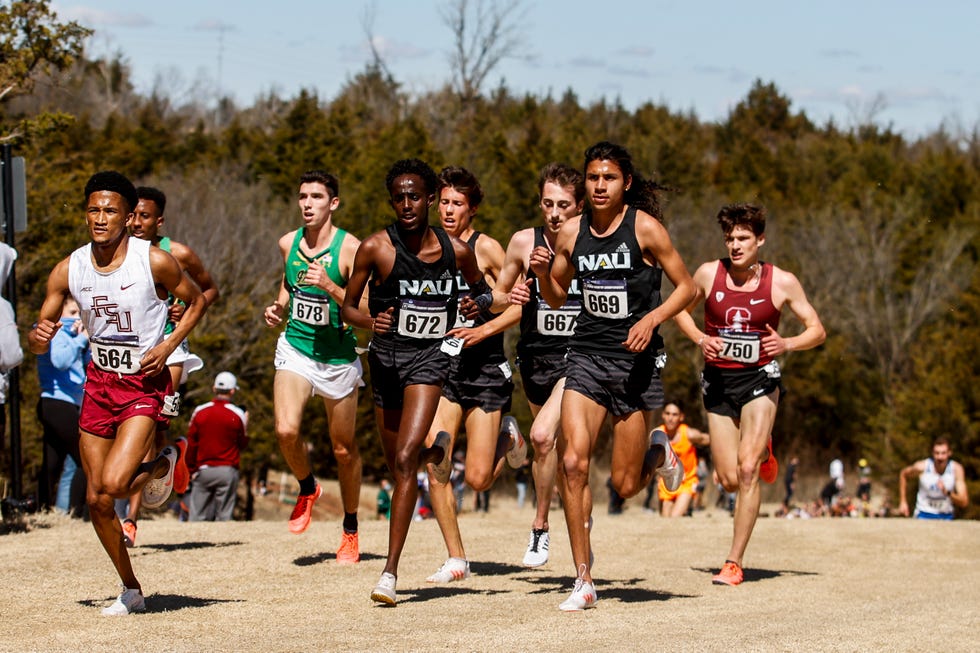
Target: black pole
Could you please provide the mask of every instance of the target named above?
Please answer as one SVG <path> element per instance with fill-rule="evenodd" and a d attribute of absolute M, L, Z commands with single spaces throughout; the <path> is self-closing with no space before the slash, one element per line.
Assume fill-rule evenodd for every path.
<path fill-rule="evenodd" d="M 7 404 L 10 413 L 11 493 L 16 500 L 22 498 L 22 477 L 20 411 L 19 368 L 15 367 L 9 373 L 9 384 Z M 6 242 L 11 248 L 15 248 L 14 198 L 11 145 L 5 142 L 0 148 L 0 157 L 2 157 L 3 193 L 3 207 L 5 238 Z M 6 282 L 5 296 L 13 307 L 16 322 L 17 306 L 16 279 L 16 261 L 12 266 Z"/>

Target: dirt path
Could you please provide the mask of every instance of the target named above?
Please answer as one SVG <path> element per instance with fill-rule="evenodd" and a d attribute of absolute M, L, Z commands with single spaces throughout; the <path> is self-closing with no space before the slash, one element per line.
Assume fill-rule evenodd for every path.
<path fill-rule="evenodd" d="M 461 527 L 474 574 L 468 581 L 439 586 L 424 582 L 446 556 L 435 520 L 413 523 L 401 565 L 397 608 L 376 607 L 368 597 L 382 569 L 388 526 L 362 511 L 361 535 L 362 563 L 350 568 L 333 562 L 340 529 L 338 519 L 316 521 L 302 537 L 288 534 L 284 521 L 181 523 L 167 516 L 142 522 L 133 560 L 146 594 L 148 613 L 126 618 L 102 618 L 98 612 L 119 592 L 115 575 L 89 524 L 52 516 L 40 517 L 30 532 L 0 535 L 0 573 L 4 588 L 0 601 L 0 650 L 7 651 L 479 651 L 623 651 L 646 650 L 717 651 L 977 651 L 980 598 L 980 522 L 935 523 L 875 519 L 759 520 L 746 560 L 746 582 L 738 588 L 713 586 L 709 580 L 727 552 L 732 524 L 726 513 L 708 510 L 688 519 L 668 521 L 631 507 L 619 517 L 597 509 L 593 540 L 599 606 L 585 613 L 563 614 L 556 607 L 570 592 L 572 569 L 561 511 L 552 511 L 552 559 L 545 567 L 530 571 L 519 566 L 532 514 L 529 506 L 518 512 L 512 498 L 500 497 L 489 514 L 463 513 Z"/>

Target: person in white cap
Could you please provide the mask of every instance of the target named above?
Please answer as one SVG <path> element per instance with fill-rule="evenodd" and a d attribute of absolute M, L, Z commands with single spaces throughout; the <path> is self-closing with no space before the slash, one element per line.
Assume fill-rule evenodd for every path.
<path fill-rule="evenodd" d="M 240 455 L 248 442 L 247 429 L 248 411 L 230 402 L 238 389 L 237 379 L 231 372 L 223 371 L 216 376 L 213 387 L 215 396 L 213 400 L 197 407 L 192 414 L 187 434 L 186 462 L 193 479 L 188 505 L 190 521 L 227 521 L 232 519 L 237 497 Z"/>

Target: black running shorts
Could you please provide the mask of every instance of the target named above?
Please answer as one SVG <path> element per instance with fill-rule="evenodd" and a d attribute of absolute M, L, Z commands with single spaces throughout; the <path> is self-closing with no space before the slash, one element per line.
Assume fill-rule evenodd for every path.
<path fill-rule="evenodd" d="M 370 344 L 368 357 L 374 400 L 377 407 L 390 410 L 399 410 L 403 408 L 404 390 L 408 385 L 428 385 L 443 386 L 449 369 L 449 356 L 440 350 L 442 339 L 422 341 L 424 346 L 416 346 L 401 344 L 395 346 L 390 343 L 374 339 Z"/>
<path fill-rule="evenodd" d="M 639 411 L 656 409 L 662 406 L 664 398 L 657 355 L 644 354 L 632 359 L 613 358 L 580 352 L 570 351 L 567 357 L 565 391 L 572 390 L 584 395 L 606 408 L 611 415 L 622 416 Z"/>
<path fill-rule="evenodd" d="M 559 380 L 565 376 L 567 364 L 565 353 L 533 356 L 529 355 L 522 356 L 517 361 L 523 384 L 525 395 L 530 403 L 540 406 L 547 401 Z"/>
<path fill-rule="evenodd" d="M 451 368 L 443 388 L 443 396 L 464 409 L 479 408 L 486 412 L 509 411 L 514 386 L 510 364 L 503 355 L 479 359 L 472 356 L 466 356 L 465 349 L 463 354 L 452 357 Z"/>
<path fill-rule="evenodd" d="M 777 361 L 772 361 L 763 367 L 744 369 L 729 369 L 706 366 L 701 375 L 702 394 L 705 408 L 707 412 L 739 419 L 742 407 L 751 401 L 770 394 L 774 390 L 779 389 L 781 395 L 786 393 L 781 383 L 781 375 Z"/>

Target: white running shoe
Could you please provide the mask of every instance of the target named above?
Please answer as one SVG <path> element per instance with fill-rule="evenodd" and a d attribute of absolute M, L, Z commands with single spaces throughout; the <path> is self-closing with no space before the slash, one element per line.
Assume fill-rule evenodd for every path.
<path fill-rule="evenodd" d="M 450 557 L 444 563 L 437 572 L 429 576 L 426 580 L 431 583 L 445 583 L 453 581 L 467 579 L 470 575 L 470 570 L 468 561 L 464 559 Z"/>
<path fill-rule="evenodd" d="M 667 490 L 673 492 L 679 488 L 683 480 L 685 470 L 673 450 L 668 437 L 666 433 L 659 429 L 654 429 L 650 435 L 650 444 L 651 448 L 659 445 L 663 447 L 665 454 L 664 464 L 656 469 L 656 474 L 662 479 Z"/>
<path fill-rule="evenodd" d="M 575 583 L 572 595 L 558 606 L 561 611 L 581 611 L 587 609 L 594 608 L 597 601 L 597 594 L 594 587 L 591 583 L 584 581 L 581 577 L 577 577 Z"/>
<path fill-rule="evenodd" d="M 142 490 L 142 504 L 144 508 L 154 509 L 163 505 L 170 496 L 173 488 L 173 480 L 175 467 L 179 454 L 176 448 L 171 446 L 167 446 L 162 450 L 160 455 L 166 457 L 169 463 L 169 468 L 166 474 L 160 478 L 152 479 L 145 484 Z"/>
<path fill-rule="evenodd" d="M 396 603 L 396 577 L 392 574 L 387 572 L 383 572 L 378 583 L 371 594 L 371 599 L 376 602 L 394 606 Z"/>
<path fill-rule="evenodd" d="M 549 531 L 542 529 L 532 529 L 529 539 L 528 545 L 523 560 L 523 565 L 527 567 L 538 567 L 546 564 L 549 558 L 549 544 L 550 538 Z"/>
<path fill-rule="evenodd" d="M 122 592 L 112 604 L 101 611 L 102 615 L 107 616 L 118 616 L 127 615 L 132 613 L 145 611 L 145 604 L 143 596 L 140 589 L 128 589 L 124 587 Z"/>
<path fill-rule="evenodd" d="M 445 431 L 439 431 L 433 443 L 432 447 L 441 447 L 445 454 L 439 463 L 433 465 L 433 475 L 436 481 L 441 484 L 448 484 L 452 468 L 452 452 L 450 449 L 451 437 L 449 433 Z"/>
<path fill-rule="evenodd" d="M 505 432 L 510 435 L 511 445 L 506 454 L 506 458 L 510 467 L 516 469 L 520 468 L 525 462 L 527 455 L 527 445 L 525 440 L 520 431 L 517 421 L 514 417 L 508 415 L 502 419 L 501 432 Z"/>

